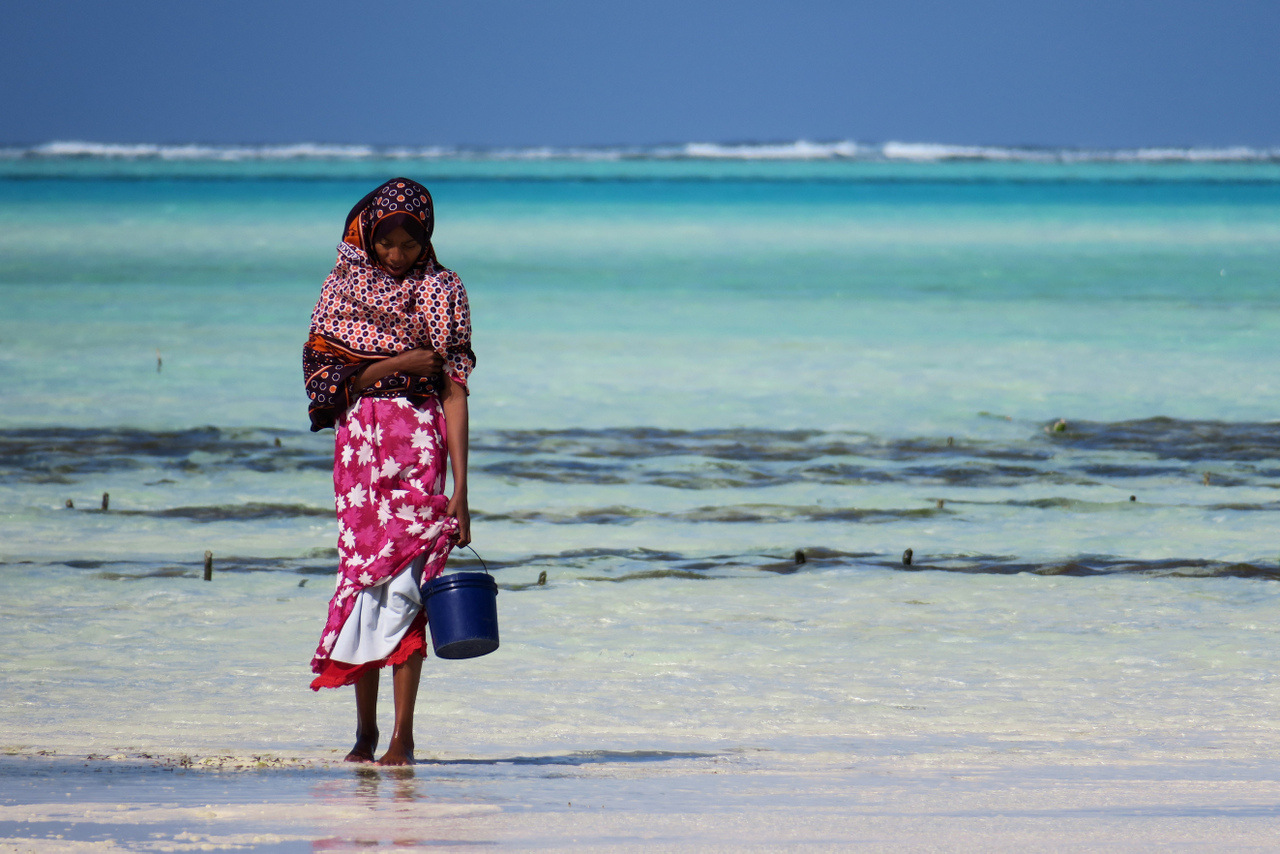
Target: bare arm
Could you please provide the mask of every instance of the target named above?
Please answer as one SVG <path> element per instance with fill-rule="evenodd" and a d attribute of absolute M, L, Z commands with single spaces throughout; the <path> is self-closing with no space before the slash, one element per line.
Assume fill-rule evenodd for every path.
<path fill-rule="evenodd" d="M 441 372 L 444 366 L 444 357 L 432 350 L 420 348 L 403 352 L 394 356 L 381 359 L 366 366 L 353 380 L 353 391 L 359 391 L 372 385 L 379 380 L 393 373 L 401 373 L 421 377 L 433 376 Z"/>
<path fill-rule="evenodd" d="M 447 514 L 457 519 L 459 525 L 456 546 L 462 548 L 471 542 L 469 507 L 467 493 L 467 477 L 469 434 L 469 414 L 466 389 L 444 373 L 442 379 L 443 390 L 441 400 L 446 422 L 447 445 L 453 477 L 453 491 L 447 506 Z"/>

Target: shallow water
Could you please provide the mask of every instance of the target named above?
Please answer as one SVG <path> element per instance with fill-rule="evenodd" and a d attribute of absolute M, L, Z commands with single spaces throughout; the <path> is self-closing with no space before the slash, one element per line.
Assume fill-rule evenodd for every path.
<path fill-rule="evenodd" d="M 311 695 L 303 673 L 315 613 L 327 599 L 327 578 L 277 566 L 219 574 L 211 584 L 184 577 L 123 577 L 102 567 L 62 567 L 55 585 L 45 568 L 7 569 L 12 601 L 49 603 L 38 617 L 9 604 L 0 612 L 14 648 L 39 649 L 0 664 L 11 735 L 0 838 L 162 839 L 278 850 L 320 839 L 446 846 L 479 841 L 528 847 L 641 845 L 656 832 L 672 847 L 819 847 L 868 837 L 948 847 L 966 840 L 1010 847 L 1049 840 L 1155 840 L 1261 844 L 1275 832 L 1274 742 L 1275 592 L 1269 582 L 1238 578 L 994 575 L 831 566 L 818 559 L 784 575 L 772 565 L 646 574 L 644 560 L 582 555 L 499 569 L 503 646 L 489 657 L 465 662 L 427 662 L 418 731 L 419 765 L 408 774 L 341 767 L 352 720 L 347 692 Z M 547 586 L 526 586 L 541 565 L 552 576 Z"/>
<path fill-rule="evenodd" d="M 1208 780 L 1216 762 L 1259 773 L 1275 745 L 1272 622 L 1280 553 L 1271 536 L 1280 478 L 1273 343 L 1280 321 L 1280 184 L 1272 164 L 828 164 L 408 162 L 260 163 L 12 160 L 0 171 L 0 368 L 9 379 L 0 426 L 0 637 L 15 654 L 1 660 L 3 748 L 32 761 L 40 749 L 62 756 L 195 757 L 270 755 L 317 768 L 346 751 L 351 714 L 348 692 L 311 694 L 306 669 L 333 582 L 332 436 L 307 432 L 298 358 L 307 319 L 347 207 L 391 167 L 425 179 L 437 196 L 439 253 L 467 282 L 476 319 L 471 496 L 478 548 L 499 581 L 503 648 L 472 662 L 429 662 L 424 679 L 424 774 L 469 804 L 540 810 L 523 777 L 574 768 L 565 789 L 607 799 L 608 780 L 626 779 L 637 809 L 671 809 L 638 794 L 678 782 L 688 802 L 711 810 L 761 802 L 729 789 L 809 775 L 812 792 L 906 769 L 995 767 L 1004 783 L 1037 769 L 1140 768 L 1147 777 Z M 214 582 L 200 581 L 204 551 L 214 552 Z"/>

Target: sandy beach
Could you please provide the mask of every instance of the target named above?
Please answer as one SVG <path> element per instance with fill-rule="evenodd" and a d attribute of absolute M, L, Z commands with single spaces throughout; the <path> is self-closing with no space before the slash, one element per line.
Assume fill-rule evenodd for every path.
<path fill-rule="evenodd" d="M 1272 850 L 1280 822 L 1280 785 L 1273 768 L 1176 761 L 1118 765 L 1081 746 L 1073 764 L 1041 765 L 1025 749 L 996 753 L 981 766 L 920 761 L 914 758 L 805 757 L 795 762 L 767 750 L 718 752 L 702 756 L 613 753 L 439 759 L 407 769 L 351 768 L 338 763 L 257 757 L 101 758 L 8 754 L 0 762 L 7 805 L 0 807 L 0 846 L 15 851 L 296 851 L 365 849 L 372 845 L 407 850 L 468 850 L 481 846 L 513 850 L 861 850 L 1010 851 L 1199 849 L 1204 850 Z"/>

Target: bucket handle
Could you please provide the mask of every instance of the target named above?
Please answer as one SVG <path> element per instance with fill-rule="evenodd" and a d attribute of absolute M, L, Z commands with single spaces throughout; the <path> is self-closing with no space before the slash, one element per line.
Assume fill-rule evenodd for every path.
<path fill-rule="evenodd" d="M 480 563 L 486 574 L 490 574 L 486 564 L 481 556 L 475 550 L 471 545 L 465 547 L 472 552 Z"/>

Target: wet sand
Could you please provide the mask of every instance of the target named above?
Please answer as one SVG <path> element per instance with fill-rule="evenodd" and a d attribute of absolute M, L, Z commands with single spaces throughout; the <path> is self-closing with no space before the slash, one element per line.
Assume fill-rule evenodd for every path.
<path fill-rule="evenodd" d="M 6 850 L 134 851 L 245 850 L 272 851 L 352 850 L 384 845 L 403 850 L 469 850 L 479 846 L 519 850 L 838 850 L 854 846 L 868 850 L 1060 850 L 1065 848 L 1271 850 L 1280 827 L 1280 780 L 1273 767 L 1243 767 L 1167 756 L 1160 764 L 1092 764 L 1088 748 L 1079 750 L 1072 764 L 1044 764 L 1020 747 L 980 765 L 939 763 L 937 758 L 818 755 L 747 749 L 684 753 L 606 751 L 537 756 L 436 758 L 404 770 L 345 765 L 335 760 L 257 756 L 84 757 L 16 753 L 0 758 L 0 845 Z"/>

